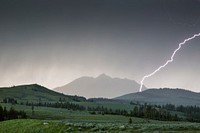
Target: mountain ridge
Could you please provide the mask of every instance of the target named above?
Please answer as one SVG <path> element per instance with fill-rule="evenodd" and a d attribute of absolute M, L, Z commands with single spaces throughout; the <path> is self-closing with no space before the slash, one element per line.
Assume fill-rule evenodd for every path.
<path fill-rule="evenodd" d="M 117 78 L 113 78 L 103 73 L 103 74 L 100 75 L 96 77 L 86 77 L 88 76 L 81 77 L 63 86 L 55 88 L 54 90 L 65 94 L 76 95 L 80 95 L 89 98 L 96 98 L 100 97 L 109 98 L 113 98 L 117 96 L 133 92 L 135 92 L 139 91 L 139 86 L 140 86 L 136 81 L 128 79 Z M 144 87 L 144 91 L 146 88 L 147 87 Z"/>
<path fill-rule="evenodd" d="M 168 104 L 185 105 L 200 105 L 200 93 L 191 91 L 186 89 L 174 88 L 176 89 L 170 88 L 162 88 L 158 89 L 153 88 L 146 90 L 145 90 L 141 92 L 133 93 L 126 94 L 115 98 L 114 99 L 126 101 L 130 101 L 146 103 L 155 104 Z"/>

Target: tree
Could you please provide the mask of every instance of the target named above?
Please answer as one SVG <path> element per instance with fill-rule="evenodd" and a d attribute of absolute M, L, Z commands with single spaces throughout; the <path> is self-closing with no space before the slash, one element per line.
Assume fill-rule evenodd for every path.
<path fill-rule="evenodd" d="M 4 119 L 3 113 L 4 115 L 3 111 L 3 107 L 0 105 L 0 121 L 3 121 Z"/>
<path fill-rule="evenodd" d="M 3 103 L 7 103 L 7 98 L 4 98 L 3 101 Z"/>
<path fill-rule="evenodd" d="M 138 106 L 135 106 L 133 112 L 134 117 L 135 116 L 139 116 L 139 111 Z"/>
<path fill-rule="evenodd" d="M 130 117 L 128 121 L 129 124 L 132 124 L 132 118 Z"/>
<path fill-rule="evenodd" d="M 4 107 L 3 112 L 4 120 L 8 119 L 8 112 L 6 108 L 7 107 Z"/>
<path fill-rule="evenodd" d="M 34 114 L 34 105 L 32 101 L 32 108 L 31 106 L 32 112 L 32 117 Z"/>
<path fill-rule="evenodd" d="M 39 100 L 39 104 L 37 105 L 41 106 L 42 105 L 42 101 L 40 97 Z"/>
<path fill-rule="evenodd" d="M 25 112 L 23 111 L 19 111 L 18 114 L 19 117 L 22 118 L 27 118 L 27 116 Z"/>
<path fill-rule="evenodd" d="M 150 105 L 146 105 L 148 106 L 145 106 L 145 113 L 144 111 L 145 118 L 151 118 L 151 111 L 152 107 Z"/>
<path fill-rule="evenodd" d="M 10 119 L 17 119 L 18 115 L 18 112 L 12 107 L 11 107 L 8 113 L 9 120 Z"/>

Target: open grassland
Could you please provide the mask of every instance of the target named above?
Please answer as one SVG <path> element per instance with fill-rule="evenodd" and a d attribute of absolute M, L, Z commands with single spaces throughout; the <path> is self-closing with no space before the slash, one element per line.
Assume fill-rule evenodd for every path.
<path fill-rule="evenodd" d="M 27 113 L 28 117 L 33 119 L 25 119 L 11 120 L 0 122 L 0 133 L 50 133 L 81 132 L 132 132 L 136 133 L 143 132 L 171 132 L 200 133 L 200 123 L 180 122 L 161 121 L 151 120 L 140 118 L 122 116 L 118 115 L 105 115 L 99 114 L 93 115 L 86 111 L 74 111 L 65 109 L 57 108 L 44 107 L 40 107 L 34 106 L 34 114 L 32 111 L 31 106 L 19 105 L 1 104 L 9 109 L 12 105 L 16 110 L 23 110 Z M 109 106 L 113 106 L 113 108 L 118 105 L 114 104 Z M 88 102 L 83 104 L 89 104 Z M 130 123 L 130 117 L 132 122 Z M 121 106 L 126 106 L 125 104 Z M 110 103 L 109 102 L 108 107 Z"/>
<path fill-rule="evenodd" d="M 0 132 L 3 133 L 48 133 L 54 133 L 75 132 L 132 132 L 136 133 L 143 132 L 155 132 L 153 133 L 160 132 L 171 132 L 192 133 L 196 133 L 200 132 L 200 124 L 196 123 L 180 122 L 167 122 L 153 121 L 132 118 L 134 123 L 130 124 L 124 121 L 120 122 L 115 122 L 109 119 L 110 120 L 102 121 L 98 121 L 92 122 L 94 121 L 88 119 L 88 121 L 81 121 L 76 120 L 72 121 L 64 120 L 37 120 L 31 119 L 23 120 L 25 119 L 19 120 L 12 120 L 1 122 L 0 123 Z M 118 117 L 119 116 L 114 116 L 112 118 Z M 98 119 L 102 120 L 101 118 Z"/>
<path fill-rule="evenodd" d="M 151 120 L 139 118 L 131 117 L 133 123 L 129 123 L 130 117 L 121 116 L 117 115 L 103 115 L 99 114 L 93 115 L 86 111 L 74 111 L 65 109 L 45 107 L 34 107 L 34 116 L 32 113 L 31 106 L 15 105 L 14 108 L 21 110 L 25 110 L 30 118 L 35 118 L 33 119 L 25 119 L 11 120 L 0 122 L 0 133 L 50 133 L 81 132 L 132 132 L 136 133 L 142 132 L 147 133 L 152 132 L 156 133 L 163 132 L 167 132 L 196 133 L 200 132 L 200 123 L 180 122 L 161 121 Z M 8 108 L 14 105 L 10 104 L 2 104 Z"/>
<path fill-rule="evenodd" d="M 30 106 L 16 104 L 16 105 L 1 103 L 2 106 L 7 108 L 8 110 L 11 106 L 13 107 L 17 110 L 24 110 L 27 114 L 29 117 L 39 119 L 74 119 L 74 117 L 83 117 L 94 116 L 96 115 L 92 115 L 87 111 L 74 111 L 66 109 L 60 108 L 43 107 L 39 106 L 34 106 L 34 116 L 32 113 L 32 107 Z M 116 109 L 123 109 L 130 110 L 134 108 L 134 105 L 127 104 L 115 103 L 102 103 L 84 102 L 76 102 L 76 104 L 82 105 L 86 107 L 94 107 L 103 106 L 107 108 Z M 98 115 L 101 116 L 103 115 Z"/>
<path fill-rule="evenodd" d="M 131 117 L 122 116 L 118 115 L 107 115 L 97 114 L 93 115 L 86 111 L 74 111 L 66 109 L 58 108 L 45 107 L 35 106 L 34 109 L 34 114 L 32 111 L 32 106 L 4 104 L 2 102 L 2 106 L 5 106 L 8 110 L 12 106 L 17 110 L 24 110 L 27 114 L 29 119 L 23 119 L 11 120 L 0 122 L 0 133 L 50 133 L 81 132 L 129 132 L 138 133 L 142 132 L 147 133 L 152 132 L 156 133 L 169 132 L 194 133 L 200 133 L 200 123 L 180 122 L 162 121 L 150 120 L 141 118 Z M 112 107 L 113 108 L 122 106 L 122 108 L 127 107 L 126 109 L 130 108 L 134 105 L 128 106 L 130 105 L 124 104 L 107 103 L 104 106 Z M 94 103 L 79 102 L 83 105 L 88 106 L 100 106 L 102 103 L 91 105 Z M 130 123 L 130 117 L 133 122 Z"/>
<path fill-rule="evenodd" d="M 74 122 L 75 121 L 79 121 L 88 122 L 86 121 L 93 122 L 107 122 L 107 121 L 115 123 L 115 122 L 120 123 L 127 123 L 128 121 L 128 117 L 116 115 L 105 115 L 99 114 L 93 115 L 91 114 L 87 111 L 74 111 L 60 108 L 42 107 L 38 106 L 40 107 L 35 106 L 34 109 L 34 114 L 32 114 L 32 111 L 31 106 L 20 105 L 2 104 L 2 106 L 4 106 L 9 109 L 11 106 L 15 108 L 17 110 L 24 110 L 27 114 L 29 118 L 44 120 L 64 120 L 62 119 Z M 143 119 L 138 118 L 134 118 L 137 119 L 137 122 L 141 121 L 142 123 Z"/>

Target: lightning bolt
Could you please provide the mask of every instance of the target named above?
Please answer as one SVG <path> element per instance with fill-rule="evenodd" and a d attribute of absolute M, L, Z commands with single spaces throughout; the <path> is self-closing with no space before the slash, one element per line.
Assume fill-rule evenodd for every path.
<path fill-rule="evenodd" d="M 173 54 L 172 54 L 170 59 L 166 61 L 167 62 L 156 69 L 156 70 L 149 74 L 144 76 L 141 81 L 140 84 L 140 88 L 139 90 L 141 93 L 143 85 L 146 78 L 148 78 L 152 76 L 162 69 L 162 68 L 166 67 L 169 63 L 173 62 L 175 54 L 180 50 L 182 45 L 183 45 L 187 42 L 195 38 L 200 36 L 200 33 L 196 34 L 195 34 L 191 37 L 184 40 L 183 42 L 179 43 L 179 44 L 178 48 L 174 50 Z"/>

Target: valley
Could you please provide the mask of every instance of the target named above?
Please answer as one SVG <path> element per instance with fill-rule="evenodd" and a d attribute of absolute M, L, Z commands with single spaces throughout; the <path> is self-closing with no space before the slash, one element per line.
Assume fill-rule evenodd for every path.
<path fill-rule="evenodd" d="M 178 132 L 197 132 L 200 130 L 199 121 L 199 117 L 192 116 L 192 111 L 190 115 L 183 111 L 189 106 L 170 105 L 160 104 L 151 103 L 153 104 L 136 101 L 138 102 L 132 100 L 128 101 L 123 99 L 117 98 L 112 99 L 100 98 L 93 98 L 87 99 L 81 96 L 77 96 L 65 95 L 61 93 L 55 92 L 39 85 L 35 84 L 31 85 L 16 86 L 9 88 L 0 88 L 1 96 L 1 106 L 5 108 L 9 111 L 11 107 L 16 110 L 23 111 L 27 114 L 27 119 L 22 119 L 10 120 L 8 119 L 5 121 L 0 122 L 0 131 L 4 132 L 8 131 L 10 132 L 15 131 L 20 133 L 23 132 L 29 132 L 30 130 L 34 132 L 104 132 L 143 132 L 147 131 L 152 132 L 165 132 L 169 131 Z M 192 94 L 194 93 L 186 91 L 187 94 Z M 12 124 L 12 128 L 8 126 Z M 158 92 L 163 91 L 158 89 Z M 196 113 L 198 114 L 199 107 Z M 145 90 L 151 92 L 151 88 L 150 90 Z M 183 109 L 179 110 L 181 106 Z M 145 91 L 140 94 L 145 93 L 146 95 Z M 27 124 L 29 126 L 23 126 Z M 153 90 L 155 95 L 155 90 Z"/>

